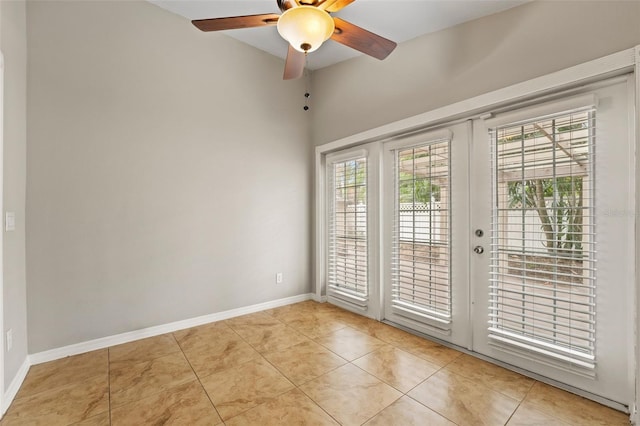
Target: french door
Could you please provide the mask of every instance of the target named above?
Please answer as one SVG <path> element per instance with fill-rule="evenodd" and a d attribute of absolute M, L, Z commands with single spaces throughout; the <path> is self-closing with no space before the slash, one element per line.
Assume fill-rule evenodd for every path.
<path fill-rule="evenodd" d="M 448 126 L 444 128 L 397 139 L 386 143 L 383 148 L 385 184 L 384 239 L 384 319 L 458 345 L 467 347 L 470 340 L 469 315 L 469 253 L 466 249 L 469 230 L 468 186 L 469 146 L 471 139 L 471 122 Z"/>
<path fill-rule="evenodd" d="M 505 108 L 479 118 L 395 136 L 325 156 L 326 214 L 325 288 L 328 301 L 371 317 L 394 323 L 619 404 L 629 405 L 634 397 L 634 339 L 635 177 L 631 111 L 633 87 L 631 78 L 622 76 L 541 100 L 531 100 L 519 108 Z"/>
<path fill-rule="evenodd" d="M 471 228 L 485 230 L 482 236 L 470 233 L 471 246 L 485 248 L 482 254 L 473 253 L 470 264 L 473 310 L 472 347 L 474 351 L 625 405 L 633 400 L 633 310 L 635 202 L 634 159 L 629 108 L 631 81 L 623 76 L 580 95 L 501 114 L 487 120 L 475 120 L 471 151 L 475 161 L 471 164 L 472 184 L 470 195 Z"/>

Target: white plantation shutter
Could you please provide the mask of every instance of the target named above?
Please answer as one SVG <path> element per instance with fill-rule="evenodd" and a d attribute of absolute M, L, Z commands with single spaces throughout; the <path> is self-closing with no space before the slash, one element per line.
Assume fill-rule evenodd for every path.
<path fill-rule="evenodd" d="M 360 152 L 350 158 L 339 157 L 332 160 L 328 158 L 329 220 L 329 227 L 328 243 L 329 247 L 328 266 L 328 289 L 329 295 L 362 307 L 366 306 L 369 294 L 368 283 L 368 240 L 367 217 L 367 159 L 365 153 Z"/>
<path fill-rule="evenodd" d="M 450 242 L 450 160 L 449 155 L 450 135 L 424 144 L 398 148 L 393 150 L 394 162 L 394 221 L 392 237 L 391 282 L 391 307 L 395 313 L 443 329 L 449 329 L 451 321 Z"/>
<path fill-rule="evenodd" d="M 595 366 L 595 285 L 596 256 L 594 211 L 595 207 L 594 151 L 595 135 L 595 109 L 591 104 L 564 112 L 495 126 L 491 129 L 493 184 L 492 192 L 494 212 L 492 220 L 489 316 L 489 336 L 494 344 L 534 353 L 574 369 L 592 370 Z"/>

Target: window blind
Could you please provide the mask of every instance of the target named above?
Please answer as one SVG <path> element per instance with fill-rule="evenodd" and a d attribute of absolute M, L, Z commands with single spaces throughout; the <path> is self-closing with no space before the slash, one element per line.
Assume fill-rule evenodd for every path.
<path fill-rule="evenodd" d="M 328 278 L 329 290 L 335 296 L 349 299 L 350 302 L 362 305 L 366 303 L 368 295 L 368 260 L 367 215 L 367 157 L 358 158 L 335 162 L 330 165 L 329 182 L 330 194 L 329 231 L 329 269 Z"/>
<path fill-rule="evenodd" d="M 494 211 L 492 219 L 489 321 L 489 335 L 494 343 L 536 353 L 574 367 L 590 369 L 595 367 L 595 274 L 596 270 L 594 172 L 595 110 L 592 106 L 560 114 L 503 126 L 491 129 L 493 184 L 492 192 Z"/>
<path fill-rule="evenodd" d="M 394 150 L 395 198 L 395 206 L 392 242 L 391 289 L 391 304 L 395 312 L 419 320 L 429 322 L 439 327 L 446 328 L 451 321 L 450 250 L 449 213 L 449 184 L 450 180 L 449 139 L 432 142 L 424 145 Z"/>

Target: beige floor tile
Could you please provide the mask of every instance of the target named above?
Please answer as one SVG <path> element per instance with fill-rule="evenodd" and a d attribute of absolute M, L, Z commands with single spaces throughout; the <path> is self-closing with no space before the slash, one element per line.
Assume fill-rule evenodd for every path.
<path fill-rule="evenodd" d="M 536 382 L 527 395 L 522 404 L 526 408 L 532 408 L 571 424 L 608 425 L 629 425 L 629 419 L 628 415 L 560 389 L 544 384 L 540 382 Z"/>
<path fill-rule="evenodd" d="M 222 322 L 215 322 L 175 332 L 173 334 L 177 341 L 180 347 L 183 351 L 192 349 L 215 342 L 222 339 L 226 340 L 239 337 L 229 326 Z"/>
<path fill-rule="evenodd" d="M 425 360 L 391 346 L 387 346 L 368 354 L 356 360 L 352 363 L 402 392 L 405 393 L 413 388 L 440 369 L 440 367 Z"/>
<path fill-rule="evenodd" d="M 333 307 L 335 306 L 325 302 L 321 303 L 314 300 L 306 300 L 308 301 L 301 302 L 297 304 L 298 306 L 303 307 L 307 310 L 311 309 L 317 312 L 322 311 L 335 308 Z"/>
<path fill-rule="evenodd" d="M 373 321 L 369 321 L 364 323 L 356 325 L 351 325 L 350 327 L 390 344 L 394 344 L 395 341 L 406 339 L 410 334 L 404 331 L 381 322 Z"/>
<path fill-rule="evenodd" d="M 179 352 L 144 362 L 129 365 L 123 368 L 111 370 L 110 375 L 111 404 L 112 408 L 142 399 L 168 389 L 196 379 L 192 369 L 183 354 Z"/>
<path fill-rule="evenodd" d="M 171 388 L 149 397 L 112 409 L 112 426 L 124 426 L 150 424 L 157 425 L 200 425 L 204 426 L 221 424 L 222 421 L 199 382 L 196 380 Z"/>
<path fill-rule="evenodd" d="M 170 354 L 180 352 L 180 348 L 172 334 L 166 334 L 162 335 L 143 339 L 128 343 L 115 346 L 109 348 L 109 361 L 111 369 L 116 369 L 146 361 L 150 361 Z"/>
<path fill-rule="evenodd" d="M 204 387 L 210 398 L 223 420 L 229 419 L 280 395 L 294 388 L 293 384 L 288 380 L 264 359 L 247 362 L 233 369 L 227 370 L 208 376 L 201 380 Z"/>
<path fill-rule="evenodd" d="M 317 314 L 330 314 L 334 316 L 338 316 L 344 314 L 353 315 L 352 313 L 347 311 L 332 304 L 328 303 L 319 303 L 316 308 L 314 312 Z"/>
<path fill-rule="evenodd" d="M 277 318 L 264 312 L 258 312 L 251 314 L 245 315 L 229 319 L 221 322 L 227 325 L 233 329 L 240 326 L 251 326 L 260 327 L 272 325 L 283 324 Z"/>
<path fill-rule="evenodd" d="M 403 395 L 393 388 L 355 366 L 348 364 L 309 382 L 301 386 L 301 390 L 339 422 L 344 425 L 359 425 L 366 421 L 401 397 Z"/>
<path fill-rule="evenodd" d="M 98 415 L 82 421 L 73 424 L 72 426 L 111 426 L 110 417 L 110 412 L 105 412 Z"/>
<path fill-rule="evenodd" d="M 414 399 L 459 425 L 504 425 L 518 406 L 518 401 L 503 395 L 469 379 L 445 370 L 440 370 L 407 394 Z"/>
<path fill-rule="evenodd" d="M 40 392 L 52 390 L 62 386 L 84 381 L 92 377 L 103 375 L 107 378 L 108 372 L 108 349 L 104 349 L 83 354 L 68 357 L 53 361 L 35 365 L 31 367 L 16 397 L 18 399 L 24 396 L 32 396 Z"/>
<path fill-rule="evenodd" d="M 264 311 L 264 313 L 271 315 L 280 321 L 286 323 L 293 321 L 304 319 L 309 316 L 314 314 L 318 309 L 312 305 L 302 302 L 304 303 L 288 305 Z M 317 302 L 311 302 L 315 304 Z"/>
<path fill-rule="evenodd" d="M 306 341 L 281 351 L 264 353 L 264 357 L 289 379 L 295 384 L 299 385 L 330 371 L 346 363 L 345 360 L 322 346 L 312 341 Z"/>
<path fill-rule="evenodd" d="M 265 426 L 298 425 L 339 425 L 328 414 L 299 390 L 294 389 L 226 421 L 226 426 L 237 426 L 258 425 Z"/>
<path fill-rule="evenodd" d="M 406 334 L 394 340 L 393 345 L 399 348 L 440 366 L 444 366 L 451 362 L 460 356 L 462 353 L 453 349 L 444 346 L 437 343 L 420 337 L 406 333 Z"/>
<path fill-rule="evenodd" d="M 449 371 L 466 377 L 472 380 L 483 384 L 488 387 L 505 395 L 521 401 L 534 384 L 534 380 L 519 374 L 490 363 L 465 354 L 463 354 L 445 367 Z"/>
<path fill-rule="evenodd" d="M 335 321 L 339 321 L 339 317 L 343 315 L 352 316 L 353 314 L 328 303 L 324 303 L 318 304 L 316 308 L 312 310 L 305 310 L 303 317 L 296 318 L 298 319 L 304 319 L 308 317 L 313 316 L 317 318 L 329 319 Z"/>
<path fill-rule="evenodd" d="M 261 355 L 241 338 L 237 335 L 230 337 L 220 338 L 184 351 L 184 353 L 197 375 L 201 378 L 230 368 L 234 368 L 249 361 L 260 359 Z"/>
<path fill-rule="evenodd" d="M 506 426 L 570 426 L 569 424 L 525 405 L 521 404 L 512 416 Z"/>
<path fill-rule="evenodd" d="M 375 338 L 349 327 L 346 327 L 314 340 L 324 346 L 333 352 L 346 359 L 351 361 L 385 346 L 385 343 Z"/>
<path fill-rule="evenodd" d="M 301 319 L 292 320 L 286 324 L 310 338 L 314 339 L 341 329 L 347 325 L 331 318 L 327 315 L 308 315 Z"/>
<path fill-rule="evenodd" d="M 32 396 L 28 396 L 15 400 L 3 420 L 3 425 L 28 425 L 35 426 L 44 425 L 48 426 L 55 425 L 67 425 L 91 418 L 109 410 L 108 378 L 104 374 L 78 383 L 74 383 L 48 391 L 41 392 Z"/>
<path fill-rule="evenodd" d="M 403 396 L 391 405 L 383 410 L 364 425 L 368 426 L 455 426 L 455 424 L 447 419 L 407 396 Z"/>
<path fill-rule="evenodd" d="M 333 319 L 340 322 L 345 324 L 350 327 L 356 329 L 360 329 L 368 327 L 368 325 L 378 323 L 378 321 L 364 316 L 343 310 L 336 310 L 330 313 Z"/>
<path fill-rule="evenodd" d="M 252 325 L 238 326 L 234 329 L 243 339 L 259 352 L 276 351 L 283 350 L 289 347 L 309 339 L 301 333 L 282 323 L 257 327 Z"/>

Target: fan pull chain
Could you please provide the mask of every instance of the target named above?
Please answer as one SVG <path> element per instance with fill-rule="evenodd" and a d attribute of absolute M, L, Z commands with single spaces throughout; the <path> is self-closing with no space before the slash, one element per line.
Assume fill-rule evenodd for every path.
<path fill-rule="evenodd" d="M 304 94 L 305 100 L 305 102 L 303 108 L 304 111 L 308 111 L 310 108 L 309 103 L 310 93 L 309 86 L 310 78 L 310 74 L 308 70 L 308 54 L 305 54 L 305 66 L 303 71 L 303 75 L 305 79 L 305 87 L 306 89 Z"/>

